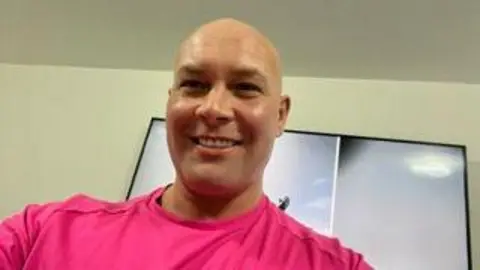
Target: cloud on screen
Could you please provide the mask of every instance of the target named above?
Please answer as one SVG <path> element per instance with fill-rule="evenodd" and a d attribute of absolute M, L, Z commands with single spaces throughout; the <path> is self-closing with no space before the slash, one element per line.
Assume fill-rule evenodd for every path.
<path fill-rule="evenodd" d="M 325 178 L 318 178 L 313 181 L 313 185 L 316 186 L 322 185 L 327 182 L 327 179 Z"/>
<path fill-rule="evenodd" d="M 320 209 L 325 210 L 329 208 L 331 204 L 331 197 L 320 197 L 306 203 L 306 207 Z"/>

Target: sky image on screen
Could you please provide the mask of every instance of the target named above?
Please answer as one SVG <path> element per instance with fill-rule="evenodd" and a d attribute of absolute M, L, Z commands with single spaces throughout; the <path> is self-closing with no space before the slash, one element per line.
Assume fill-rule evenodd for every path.
<path fill-rule="evenodd" d="M 342 137 L 339 159 L 339 168 L 337 180 L 333 233 L 341 238 L 344 243 L 360 250 L 380 269 L 402 270 L 407 269 L 415 270 L 434 269 L 442 270 L 459 269 L 468 269 L 467 218 L 466 214 L 464 177 L 465 165 L 463 149 L 448 146 Z"/>

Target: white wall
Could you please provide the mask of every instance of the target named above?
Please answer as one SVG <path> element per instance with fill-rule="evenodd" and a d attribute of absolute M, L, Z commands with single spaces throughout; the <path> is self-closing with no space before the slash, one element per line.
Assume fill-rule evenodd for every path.
<path fill-rule="evenodd" d="M 150 117 L 164 115 L 166 97 L 171 78 L 171 72 L 119 70 L 40 66 L 23 66 L 0 64 L 0 217 L 4 217 L 28 203 L 61 199 L 74 193 L 81 192 L 111 200 L 123 199 L 137 159 Z M 474 228 L 480 228 L 480 108 L 474 106 L 480 104 L 480 85 L 408 82 L 344 80 L 289 77 L 284 80 L 285 91 L 293 97 L 292 113 L 288 123 L 288 128 L 383 137 L 459 143 L 468 146 L 471 220 L 474 259 L 476 263 L 476 269 L 480 269 L 480 230 Z"/>

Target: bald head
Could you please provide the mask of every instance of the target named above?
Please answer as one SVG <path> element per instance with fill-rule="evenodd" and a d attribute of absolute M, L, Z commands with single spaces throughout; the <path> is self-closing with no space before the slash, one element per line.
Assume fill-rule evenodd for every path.
<path fill-rule="evenodd" d="M 201 26 L 183 41 L 176 56 L 175 65 L 175 71 L 178 71 L 184 67 L 194 64 L 202 66 L 223 65 L 225 66 L 215 68 L 238 68 L 239 70 L 257 72 L 270 83 L 274 92 L 281 92 L 281 65 L 279 56 L 277 51 L 270 40 L 254 27 L 234 19 L 226 18 L 210 22 Z"/>

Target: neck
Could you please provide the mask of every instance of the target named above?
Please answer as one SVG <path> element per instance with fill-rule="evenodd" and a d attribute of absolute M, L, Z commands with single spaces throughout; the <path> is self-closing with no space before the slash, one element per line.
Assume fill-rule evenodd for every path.
<path fill-rule="evenodd" d="M 165 191 L 162 197 L 162 206 L 166 211 L 170 212 L 183 219 L 192 220 L 215 220 L 232 218 L 247 212 L 255 207 L 260 200 L 263 194 L 260 181 L 257 181 L 242 192 L 228 197 L 219 197 L 200 195 L 190 190 L 183 184 L 181 180 L 177 179 L 172 186 Z"/>

